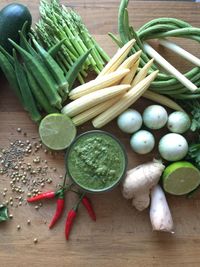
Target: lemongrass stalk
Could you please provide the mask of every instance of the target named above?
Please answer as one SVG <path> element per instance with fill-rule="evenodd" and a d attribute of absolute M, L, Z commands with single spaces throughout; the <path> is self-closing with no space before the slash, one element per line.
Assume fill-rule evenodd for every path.
<path fill-rule="evenodd" d="M 147 90 L 151 83 L 156 77 L 159 71 L 155 71 L 148 76 L 133 87 L 125 94 L 122 97 L 122 98 L 108 109 L 95 118 L 92 122 L 93 126 L 96 128 L 100 128 L 102 127 L 111 121 L 119 115 L 128 108 L 139 99 L 146 90 Z"/>
<path fill-rule="evenodd" d="M 167 48 L 176 53 L 185 59 L 199 67 L 200 67 L 200 58 L 197 57 L 187 51 L 181 47 L 174 43 L 166 39 L 159 39 L 159 43 L 163 46 Z"/>
<path fill-rule="evenodd" d="M 172 65 L 165 59 L 155 50 L 148 44 L 146 43 L 143 44 L 144 50 L 149 56 L 150 56 L 155 59 L 155 61 L 167 71 L 180 81 L 183 85 L 191 91 L 193 92 L 197 90 L 197 86 L 194 84 L 189 80 L 181 73 Z"/>

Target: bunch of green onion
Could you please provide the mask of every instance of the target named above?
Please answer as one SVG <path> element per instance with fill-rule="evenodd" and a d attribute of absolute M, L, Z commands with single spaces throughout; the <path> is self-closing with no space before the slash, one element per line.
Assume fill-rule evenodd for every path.
<path fill-rule="evenodd" d="M 104 65 L 109 59 L 109 57 L 90 34 L 89 32 L 83 23 L 81 18 L 76 12 L 71 9 L 59 4 L 59 0 L 51 0 L 50 2 L 46 0 L 41 0 L 40 5 L 40 9 L 41 19 L 36 25 L 34 34 L 38 42 L 42 45 L 47 49 L 48 49 L 60 41 L 64 39 L 63 44 L 59 53 L 57 54 L 56 59 L 57 62 L 66 74 L 70 68 L 73 64 L 80 56 L 84 54 L 91 48 L 91 52 L 81 70 L 78 76 L 79 81 L 84 84 L 84 79 L 87 75 L 89 70 L 95 71 L 98 74 L 102 70 Z"/>

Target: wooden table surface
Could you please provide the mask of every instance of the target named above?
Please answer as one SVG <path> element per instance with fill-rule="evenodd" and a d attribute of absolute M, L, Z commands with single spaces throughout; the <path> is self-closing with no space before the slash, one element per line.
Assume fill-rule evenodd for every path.
<path fill-rule="evenodd" d="M 79 213 L 70 238 L 70 242 L 66 242 L 64 236 L 65 215 L 55 228 L 50 231 L 44 221 L 49 222 L 55 209 L 55 203 L 50 201 L 44 203 L 43 207 L 37 212 L 32 205 L 25 205 L 11 210 L 14 217 L 8 222 L 0 225 L 0 267 L 11 266 L 17 267 L 30 266 L 54 266 L 58 267 L 67 266 L 101 266 L 105 267 L 148 266 L 200 266 L 200 194 L 191 200 L 183 197 L 177 197 L 167 196 L 174 220 L 175 226 L 175 234 L 159 233 L 152 231 L 147 210 L 143 212 L 138 212 L 132 207 L 130 202 L 123 199 L 120 192 L 120 188 L 116 188 L 113 192 L 90 196 L 97 214 L 97 222 L 93 224 L 82 207 Z M 116 51 L 116 47 L 107 36 L 108 31 L 117 33 L 117 17 L 119 0 L 96 1 L 92 0 L 61 1 L 72 6 L 82 15 L 88 28 L 95 36 L 105 50 L 111 55 Z M 0 147 L 7 147 L 11 141 L 24 137 L 15 130 L 19 127 L 27 133 L 27 138 L 37 137 L 37 127 L 29 118 L 23 110 L 4 79 L 0 80 Z M 183 19 L 196 26 L 200 26 L 200 4 L 186 2 L 130 1 L 129 8 L 130 19 L 135 28 L 153 18 L 165 16 Z M 156 151 L 144 157 L 138 156 L 129 149 L 129 136 L 120 132 L 116 126 L 116 121 L 103 129 L 115 134 L 126 146 L 129 158 L 129 168 L 152 159 L 157 153 Z M 59 179 L 59 175 L 64 174 L 64 164 L 63 153 L 54 156 L 47 154 L 46 157 L 52 166 L 57 168 L 57 172 L 48 174 L 55 179 L 49 188 L 54 188 Z M 18 0 L 21 4 L 27 4 L 31 11 L 36 22 L 39 17 L 38 8 L 39 0 L 26 1 Z M 165 55 L 169 56 L 169 60 L 182 70 L 188 69 L 189 65 L 173 55 L 162 50 Z M 6 186 L 9 190 L 7 197 L 10 193 L 9 180 L 6 176 L 0 176 L 0 191 L 1 193 Z M 187 48 L 199 56 L 199 47 L 193 42 L 183 42 Z M 151 102 L 139 100 L 133 107 L 141 111 Z M 67 210 L 71 207 L 75 199 L 73 195 L 68 195 L 66 202 Z M 0 8 L 13 1 L 0 0 Z M 91 129 L 91 125 L 87 124 L 79 130 L 79 132 Z M 38 245 L 33 243 L 33 238 L 38 238 Z M 31 225 L 27 226 L 27 219 L 31 219 Z M 21 224 L 21 230 L 17 231 L 17 224 Z M 2 194 L 0 194 L 0 203 L 4 200 Z M 164 132 L 155 135 L 159 138 Z"/>

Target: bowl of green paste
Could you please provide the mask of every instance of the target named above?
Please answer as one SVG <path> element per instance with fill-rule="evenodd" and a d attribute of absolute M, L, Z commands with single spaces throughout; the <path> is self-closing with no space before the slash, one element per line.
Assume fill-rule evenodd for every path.
<path fill-rule="evenodd" d="M 126 172 L 127 164 L 127 157 L 125 149 L 119 140 L 108 132 L 97 130 L 92 130 L 94 131 L 89 131 L 78 136 L 73 142 L 68 149 L 66 155 L 66 164 L 67 172 L 72 181 L 77 185 L 83 190 L 88 192 L 95 193 L 108 191 L 112 189 L 119 184 Z"/>

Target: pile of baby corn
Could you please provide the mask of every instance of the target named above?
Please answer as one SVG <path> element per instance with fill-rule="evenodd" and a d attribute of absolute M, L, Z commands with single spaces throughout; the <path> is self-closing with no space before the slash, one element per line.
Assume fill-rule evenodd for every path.
<path fill-rule="evenodd" d="M 141 51 L 139 51 L 132 55 L 127 57 L 131 49 L 135 42 L 134 38 L 117 51 L 117 52 L 100 73 L 97 78 L 77 87 L 70 92 L 69 97 L 73 101 L 68 104 L 62 109 L 62 113 L 67 115 L 72 118 L 73 123 L 78 126 L 92 119 L 92 123 L 95 128 L 101 128 L 119 115 L 129 107 L 142 96 L 155 101 L 165 104 L 170 107 L 175 104 L 170 100 L 163 96 L 158 95 L 150 91 L 146 91 L 157 75 L 158 71 L 154 71 L 148 75 L 149 70 L 153 62 L 153 59 L 148 62 L 142 69 L 138 69 L 140 59 Z"/>

